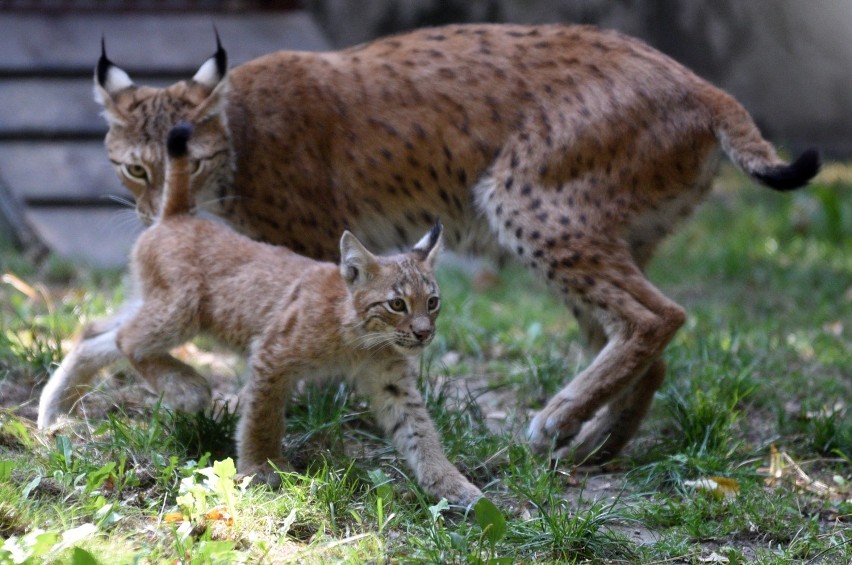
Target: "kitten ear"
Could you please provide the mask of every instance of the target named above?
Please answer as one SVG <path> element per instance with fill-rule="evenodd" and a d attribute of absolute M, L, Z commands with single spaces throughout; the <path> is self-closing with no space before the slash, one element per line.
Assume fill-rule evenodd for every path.
<path fill-rule="evenodd" d="M 413 246 L 412 251 L 419 256 L 421 261 L 429 267 L 434 269 L 441 247 L 441 238 L 443 227 L 439 218 L 429 232 L 419 241 Z"/>
<path fill-rule="evenodd" d="M 365 281 L 371 277 L 378 264 L 377 259 L 350 231 L 346 230 L 340 240 L 340 249 L 341 253 L 340 270 L 341 275 L 349 287 Z"/>
<path fill-rule="evenodd" d="M 203 63 L 191 80 L 211 90 L 210 94 L 194 111 L 194 120 L 199 122 L 224 112 L 224 106 L 229 83 L 227 75 L 227 53 L 223 48 L 217 31 L 214 26 L 216 37 L 217 49 L 215 53 Z"/>
<path fill-rule="evenodd" d="M 123 70 L 117 66 L 106 56 L 105 40 L 102 36 L 102 52 L 95 70 L 94 85 L 94 98 L 104 109 L 104 116 L 109 124 L 124 125 L 126 118 L 118 108 L 114 100 L 116 94 L 135 85 L 129 75 Z"/>

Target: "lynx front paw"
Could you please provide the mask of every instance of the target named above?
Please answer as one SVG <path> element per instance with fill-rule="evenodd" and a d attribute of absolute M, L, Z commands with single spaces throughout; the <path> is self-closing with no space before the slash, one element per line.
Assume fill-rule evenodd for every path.
<path fill-rule="evenodd" d="M 464 484 L 458 485 L 451 497 L 447 497 L 448 502 L 467 508 L 471 506 L 484 495 L 481 490 L 472 484 L 465 480 Z"/>
<path fill-rule="evenodd" d="M 470 506 L 483 496 L 481 490 L 471 483 L 453 467 L 452 472 L 442 473 L 431 481 L 426 481 L 424 488 L 437 499 L 445 498 L 451 504 L 466 507 Z"/>
<path fill-rule="evenodd" d="M 281 477 L 280 472 L 286 472 L 290 470 L 289 464 L 282 459 L 277 459 L 260 463 L 255 463 L 244 465 L 238 465 L 240 475 L 245 476 L 253 476 L 252 484 L 265 484 L 271 487 L 276 488 L 281 485 Z"/>

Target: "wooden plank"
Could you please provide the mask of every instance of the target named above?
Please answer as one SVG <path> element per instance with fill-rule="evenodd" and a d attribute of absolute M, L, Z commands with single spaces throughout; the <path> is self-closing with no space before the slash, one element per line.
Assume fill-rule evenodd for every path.
<path fill-rule="evenodd" d="M 14 139 L 64 137 L 75 135 L 79 137 L 104 137 L 107 127 L 105 121 L 99 114 L 102 108 L 94 101 L 92 77 L 72 79 L 0 79 L 0 139 Z"/>
<path fill-rule="evenodd" d="M 29 221 L 41 238 L 55 253 L 65 258 L 83 262 L 96 267 L 117 267 L 126 264 L 130 248 L 143 227 L 132 210 L 96 209 L 70 212 L 64 208 L 55 209 L 30 209 L 26 215 Z"/>
<path fill-rule="evenodd" d="M 188 79 L 216 47 L 212 28 L 215 23 L 229 56 L 231 66 L 279 49 L 322 50 L 329 47 L 321 32 L 307 13 L 298 11 L 283 13 L 260 12 L 240 14 L 121 14 L 87 13 L 67 14 L 1 13 L 0 21 L 0 177 L 5 183 L 3 217 L 25 222 L 58 255 L 100 266 L 125 265 L 128 251 L 142 227 L 131 207 L 112 208 L 101 206 L 111 194 L 130 199 L 107 160 L 102 139 L 107 128 L 92 97 L 92 73 L 100 53 L 100 36 L 107 37 L 109 57 L 132 74 L 140 84 L 164 85 L 184 77 Z M 22 208 L 21 203 L 39 204 Z"/>
<path fill-rule="evenodd" d="M 77 196 L 88 199 L 106 198 L 108 194 L 120 194 L 129 195 L 120 182 L 107 158 L 103 143 L 99 141 L 65 141 L 61 142 L 10 142 L 0 143 L 0 174 L 5 180 L 13 195 L 22 201 L 28 198 L 62 197 Z"/>
<path fill-rule="evenodd" d="M 32 260 L 39 260 L 47 254 L 48 249 L 37 232 L 28 220 L 25 209 L 11 193 L 5 181 L 0 176 L 0 237 L 12 243 L 23 250 L 28 258 Z"/>
<path fill-rule="evenodd" d="M 58 70 L 66 74 L 70 71 L 91 75 L 99 57 L 101 36 L 105 37 L 109 57 L 125 70 L 149 73 L 172 73 L 196 68 L 215 51 L 214 24 L 218 30 L 232 66 L 278 49 L 326 50 L 328 43 L 311 17 L 302 10 L 280 13 L 259 12 L 240 14 L 107 14 L 95 13 L 55 15 L 21 14 L 0 14 L 0 73 L 32 76 Z"/>

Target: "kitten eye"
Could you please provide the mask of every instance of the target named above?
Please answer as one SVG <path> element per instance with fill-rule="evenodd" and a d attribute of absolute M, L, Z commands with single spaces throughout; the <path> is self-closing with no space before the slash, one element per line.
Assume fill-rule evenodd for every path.
<path fill-rule="evenodd" d="M 194 175 L 200 171 L 201 167 L 201 160 L 191 160 L 190 163 L 190 175 Z"/>
<path fill-rule="evenodd" d="M 405 301 L 401 298 L 395 298 L 388 301 L 388 305 L 391 310 L 395 312 L 406 312 L 406 305 Z"/>
<path fill-rule="evenodd" d="M 430 313 L 438 309 L 440 305 L 440 298 L 436 296 L 430 296 L 427 302 L 427 308 Z"/>
<path fill-rule="evenodd" d="M 133 180 L 147 181 L 148 177 L 146 168 L 142 165 L 134 163 L 124 164 L 123 167 L 125 174 Z"/>

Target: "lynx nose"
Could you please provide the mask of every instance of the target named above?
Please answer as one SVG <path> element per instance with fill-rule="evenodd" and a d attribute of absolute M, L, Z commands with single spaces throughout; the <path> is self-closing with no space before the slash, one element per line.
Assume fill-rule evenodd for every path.
<path fill-rule="evenodd" d="M 422 330 L 413 330 L 413 333 L 417 340 L 421 342 L 427 341 L 431 336 L 433 332 L 429 329 L 424 329 Z"/>
<path fill-rule="evenodd" d="M 433 331 L 431 324 L 427 319 L 417 319 L 412 322 L 411 329 L 412 333 L 417 340 L 421 343 L 428 341 L 432 337 Z"/>

